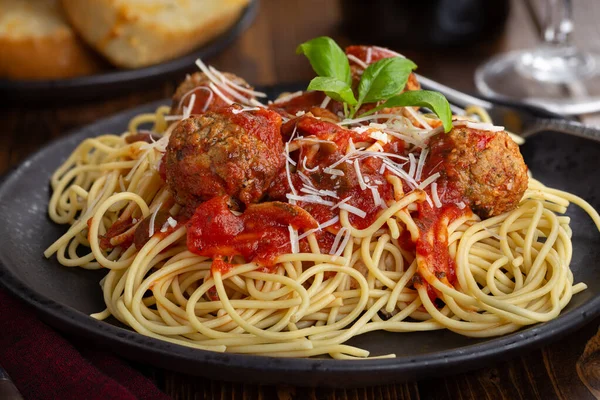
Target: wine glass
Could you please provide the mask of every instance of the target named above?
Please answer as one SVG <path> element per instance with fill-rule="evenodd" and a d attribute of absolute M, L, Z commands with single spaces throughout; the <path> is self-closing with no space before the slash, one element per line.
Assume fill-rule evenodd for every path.
<path fill-rule="evenodd" d="M 600 111 L 600 56 L 591 52 L 582 51 L 572 44 L 570 38 L 574 28 L 571 0 L 545 0 L 545 27 L 543 31 L 544 42 L 535 48 L 504 53 L 493 58 L 477 69 L 475 79 L 478 90 L 485 96 L 502 100 L 516 100 L 545 108 L 556 113 L 574 115 Z"/>

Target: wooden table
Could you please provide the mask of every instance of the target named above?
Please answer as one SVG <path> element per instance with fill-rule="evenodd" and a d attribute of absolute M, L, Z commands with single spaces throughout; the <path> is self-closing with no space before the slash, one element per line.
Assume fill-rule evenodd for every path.
<path fill-rule="evenodd" d="M 600 319 L 566 338 L 508 361 L 498 362 L 480 370 L 449 377 L 377 387 L 342 390 L 271 387 L 213 381 L 164 370 L 150 369 L 150 373 L 165 392 L 177 399 L 342 399 L 427 399 L 431 398 L 490 399 L 502 398 L 511 399 L 591 399 L 600 397 L 600 368 L 595 350 L 600 346 L 600 336 L 596 334 Z M 260 13 L 251 28 L 229 48 L 209 62 L 221 70 L 234 72 L 255 85 L 308 81 L 313 75 L 305 59 L 294 54 L 295 45 L 318 35 L 329 35 L 344 43 L 349 43 L 339 30 L 340 12 L 338 3 L 331 0 L 262 0 Z M 0 153 L 0 175 L 48 141 L 72 129 L 133 106 L 171 96 L 175 86 L 173 81 L 137 92 L 105 100 L 82 104 L 35 107 L 15 105 L 0 110 L 2 125 Z M 412 52 L 408 53 L 421 67 L 418 72 L 463 91 L 474 92 L 473 73 L 476 67 L 493 53 L 535 45 L 537 41 L 536 18 L 525 1 L 514 0 L 504 36 L 494 44 L 469 49 L 425 54 Z M 600 3 L 596 0 L 580 0 L 575 2 L 577 30 L 574 39 L 583 46 L 600 51 L 600 38 L 595 17 L 600 17 Z M 587 342 L 588 350 L 582 358 Z M 149 368 L 140 366 L 147 373 Z"/>

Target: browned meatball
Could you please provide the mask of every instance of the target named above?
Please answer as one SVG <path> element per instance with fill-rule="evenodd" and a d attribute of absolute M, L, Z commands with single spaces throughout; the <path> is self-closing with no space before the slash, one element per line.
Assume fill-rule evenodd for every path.
<path fill-rule="evenodd" d="M 256 111 L 242 111 L 240 106 L 232 106 L 212 111 L 181 121 L 171 134 L 166 153 L 165 173 L 168 186 L 179 204 L 193 208 L 202 201 L 221 195 L 227 194 L 245 204 L 256 202 L 260 199 L 284 163 L 283 144 L 280 133 L 281 119 L 277 113 L 264 109 Z"/>
<path fill-rule="evenodd" d="M 210 79 L 203 72 L 198 72 L 187 76 L 185 80 L 179 85 L 174 95 L 170 115 L 182 115 L 183 106 L 187 106 L 193 92 L 196 96 L 191 114 L 197 114 L 209 110 L 214 110 L 228 105 L 222 98 L 211 92 L 213 91 L 209 88 Z M 251 90 L 252 88 L 245 80 L 233 74 L 225 72 L 223 75 L 236 84 Z M 247 98 L 252 97 L 245 93 L 239 93 Z M 228 97 L 232 97 L 230 94 L 224 93 Z"/>
<path fill-rule="evenodd" d="M 429 145 L 430 152 L 425 169 L 426 176 L 438 172 L 442 173 L 437 183 L 443 186 L 442 190 L 438 189 L 438 193 L 443 193 L 443 200 L 447 202 L 465 201 L 480 217 L 485 218 L 497 215 L 514 209 L 521 199 L 528 185 L 527 167 L 517 145 L 505 131 L 495 132 L 473 129 L 466 127 L 456 127 L 448 133 L 441 133 L 431 138 Z"/>

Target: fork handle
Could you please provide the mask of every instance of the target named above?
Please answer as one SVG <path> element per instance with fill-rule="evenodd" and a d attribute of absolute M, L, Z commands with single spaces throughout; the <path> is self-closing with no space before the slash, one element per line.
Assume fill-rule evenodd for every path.
<path fill-rule="evenodd" d="M 559 132 L 600 142 L 600 127 L 587 125 L 573 120 L 553 119 L 539 119 L 537 122 L 536 130 L 542 131 L 543 130 L 550 130 Z"/>

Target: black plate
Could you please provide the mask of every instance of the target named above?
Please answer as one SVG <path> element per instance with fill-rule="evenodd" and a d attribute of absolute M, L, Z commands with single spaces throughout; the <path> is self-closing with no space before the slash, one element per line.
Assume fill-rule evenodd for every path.
<path fill-rule="evenodd" d="M 195 60 L 199 58 L 206 59 L 220 52 L 249 27 L 257 14 L 259 6 L 259 0 L 250 0 L 249 5 L 244 9 L 236 22 L 226 31 L 208 43 L 188 54 L 169 61 L 147 67 L 134 69 L 115 69 L 93 75 L 71 78 L 51 80 L 12 80 L 0 79 L 0 94 L 12 101 L 21 100 L 40 102 L 50 99 L 57 99 L 69 101 L 84 98 L 88 100 L 100 98 L 119 93 L 124 93 L 132 89 L 150 85 L 160 80 L 164 80 L 187 71 L 195 70 Z"/>
<path fill-rule="evenodd" d="M 191 349 L 145 337 L 125 328 L 92 319 L 87 315 L 104 309 L 99 282 L 104 272 L 67 268 L 59 265 L 54 258 L 46 261 L 41 252 L 65 231 L 65 227 L 53 224 L 46 215 L 50 175 L 83 138 L 109 132 L 120 133 L 133 115 L 155 109 L 159 103 L 153 103 L 94 123 L 50 144 L 29 158 L 9 176 L 0 188 L 0 280 L 10 291 L 39 310 L 41 317 L 57 329 L 87 338 L 123 356 L 162 367 L 212 378 L 237 381 L 342 387 L 387 383 L 458 372 L 483 366 L 500 359 L 523 353 L 524 349 L 544 344 L 574 330 L 600 314 L 600 234 L 587 215 L 573 206 L 568 211 L 572 219 L 574 250 L 572 267 L 576 281 L 584 281 L 590 286 L 587 290 L 575 296 L 559 318 L 500 338 L 471 339 L 446 331 L 407 333 L 373 332 L 353 339 L 350 343 L 371 350 L 373 355 L 395 352 L 397 359 L 344 361 L 325 359 L 285 359 L 216 353 Z M 549 185 L 583 196 L 596 208 L 600 208 L 600 188 L 596 172 L 599 162 L 600 144 L 556 133 L 549 132 L 532 137 L 522 149 L 527 162 L 536 177 Z"/>

